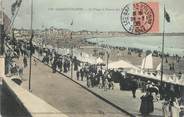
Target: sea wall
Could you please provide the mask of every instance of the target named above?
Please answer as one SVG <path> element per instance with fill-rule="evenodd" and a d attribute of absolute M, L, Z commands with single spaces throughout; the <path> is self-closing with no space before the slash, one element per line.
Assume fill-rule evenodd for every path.
<path fill-rule="evenodd" d="M 47 103 L 43 100 L 24 89 L 12 81 L 11 79 L 7 78 L 3 78 L 2 84 L 2 88 L 3 92 L 1 108 L 2 112 L 2 116 L 6 116 L 21 117 L 21 116 L 26 117 L 66 117 L 68 116 L 64 114 L 58 110 Z"/>

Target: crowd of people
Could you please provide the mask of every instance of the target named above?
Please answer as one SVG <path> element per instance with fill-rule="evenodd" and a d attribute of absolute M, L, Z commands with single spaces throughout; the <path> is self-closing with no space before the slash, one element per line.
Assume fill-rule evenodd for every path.
<path fill-rule="evenodd" d="M 22 66 L 17 65 L 14 60 L 13 62 L 14 57 L 15 58 L 19 58 L 19 56 L 16 56 L 18 55 L 14 53 L 11 49 L 7 49 L 5 55 L 5 74 L 12 76 L 13 75 L 20 76 L 20 78 L 23 74 L 23 69 L 25 66 L 24 67 Z"/>
<path fill-rule="evenodd" d="M 66 73 L 71 70 L 71 65 L 72 65 L 74 72 L 75 70 L 77 80 L 85 81 L 84 80 L 84 78 L 88 87 L 98 87 L 105 90 L 106 91 L 109 89 L 113 89 L 113 83 L 111 79 L 110 74 L 108 71 L 103 71 L 101 67 L 101 66 L 86 64 L 85 64 L 82 66 L 80 66 L 81 62 L 76 59 L 78 58 L 74 57 L 73 58 L 69 55 L 60 55 L 55 51 L 46 50 L 48 51 L 43 50 L 45 51 L 43 57 L 42 62 L 46 63 L 51 65 L 54 73 L 55 73 L 57 69 L 58 71 Z M 42 48 L 38 49 L 39 50 Z"/>
<path fill-rule="evenodd" d="M 164 115 L 170 114 L 171 116 L 173 110 L 171 109 L 167 110 L 168 106 L 170 108 L 176 109 L 174 107 L 179 107 L 183 103 L 183 99 L 180 96 L 179 86 L 174 86 L 170 84 L 164 85 L 163 87 L 159 87 L 159 83 L 156 83 L 148 81 L 143 81 L 139 80 L 142 78 L 138 78 L 135 76 L 128 76 L 125 71 L 109 70 L 103 69 L 102 65 L 93 65 L 86 63 L 82 63 L 81 61 L 77 60 L 77 57 L 73 57 L 71 54 L 65 55 L 58 54 L 56 50 L 52 49 L 44 48 L 36 46 L 37 45 L 33 46 L 33 50 L 30 48 L 28 43 L 24 42 L 19 42 L 19 44 L 12 46 L 16 54 L 16 56 L 12 51 L 8 50 L 7 49 L 6 55 L 6 59 L 8 62 L 7 69 L 13 74 L 20 73 L 18 74 L 23 74 L 23 68 L 27 67 L 27 57 L 30 55 L 29 50 L 32 50 L 32 54 L 33 53 L 37 52 L 39 56 L 42 56 L 39 58 L 42 58 L 42 62 L 51 66 L 54 74 L 57 71 L 65 73 L 67 73 L 73 69 L 76 76 L 76 80 L 80 80 L 86 82 L 87 87 L 91 88 L 95 88 L 96 87 L 105 91 L 112 90 L 114 89 L 114 83 L 119 83 L 122 90 L 126 90 L 127 89 L 132 91 L 132 94 L 133 98 L 136 98 L 136 90 L 139 88 L 146 94 L 141 97 L 140 113 L 142 113 L 142 115 L 146 116 L 151 113 L 154 112 L 154 101 L 158 101 L 158 97 L 160 96 L 160 100 L 161 99 L 165 100 L 163 104 L 163 109 Z M 25 65 L 21 68 L 15 64 L 11 64 L 13 63 L 13 58 L 17 56 L 18 59 L 20 57 L 18 56 L 23 56 L 23 65 Z M 135 51 L 134 49 L 130 49 L 130 51 Z M 178 109 L 178 112 L 182 112 L 179 109 L 179 108 Z M 135 50 L 139 52 L 142 50 Z"/>
<path fill-rule="evenodd" d="M 154 112 L 154 103 L 160 101 L 158 100 L 162 100 L 162 108 L 163 116 L 166 117 L 182 117 L 184 113 L 183 112 L 182 107 L 183 109 L 183 101 L 184 101 L 180 94 L 181 94 L 179 87 L 177 86 L 172 85 L 168 84 L 164 84 L 164 86 L 162 87 L 158 87 L 158 85 L 150 82 L 148 82 L 145 89 L 145 95 L 144 95 L 140 97 L 141 101 L 141 104 L 139 112 L 144 116 L 146 117 L 147 116 L 151 113 Z"/>

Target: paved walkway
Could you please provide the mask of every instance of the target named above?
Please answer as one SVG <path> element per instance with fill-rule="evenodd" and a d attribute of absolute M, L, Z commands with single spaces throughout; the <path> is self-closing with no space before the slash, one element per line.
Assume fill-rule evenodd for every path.
<path fill-rule="evenodd" d="M 140 98 L 143 94 L 140 90 L 137 90 L 136 95 L 137 97 L 134 99 L 132 96 L 132 95 L 131 91 L 121 91 L 119 87 L 119 84 L 115 84 L 115 89 L 113 90 L 104 91 L 103 89 L 100 89 L 96 87 L 94 88 L 88 88 L 91 90 L 101 96 L 118 106 L 123 109 L 132 114 L 136 116 L 141 116 L 139 112 L 139 109 L 141 101 Z M 161 102 L 156 102 L 154 103 L 155 109 L 154 113 L 151 114 L 150 117 L 152 116 L 157 117 L 161 117 L 162 113 L 161 108 Z M 75 78 L 74 80 L 78 82 L 84 86 L 86 87 L 86 82 L 82 81 L 77 81 Z"/>
<path fill-rule="evenodd" d="M 76 84 L 70 80 L 65 78 L 61 75 L 57 73 L 55 74 L 51 73 L 52 71 L 50 68 L 43 64 L 38 61 L 37 60 L 37 65 L 33 65 L 32 80 L 32 87 L 33 93 L 39 96 L 55 107 L 61 110 L 62 112 L 69 113 L 72 115 L 80 112 L 81 113 L 85 113 L 86 108 L 90 109 L 87 109 L 88 115 L 92 110 L 92 115 L 101 113 L 111 112 L 109 113 L 114 114 L 113 108 L 111 111 L 107 110 L 105 111 L 107 112 L 96 109 L 99 108 L 97 104 L 99 104 L 98 102 L 101 99 L 94 99 L 98 101 L 97 102 L 92 98 L 96 97 Z M 131 91 L 120 91 L 119 89 L 119 85 L 115 83 L 115 89 L 113 90 L 104 91 L 103 89 L 93 88 L 87 88 L 86 85 L 86 81 L 77 81 L 75 76 L 76 72 L 72 73 L 74 74 L 73 80 L 77 82 L 91 91 L 104 98 L 115 105 L 132 114 L 136 116 L 141 116 L 139 112 L 140 102 L 140 97 L 144 94 L 139 91 L 138 89 L 137 94 L 137 98 L 133 99 Z M 151 114 L 150 117 L 161 117 L 162 114 L 161 109 L 161 102 L 156 102 L 154 103 L 155 109 L 154 113 Z M 28 88 L 28 68 L 26 68 L 24 73 L 23 78 L 26 81 L 21 85 L 25 88 Z M 80 103 L 81 99 L 78 98 L 82 98 L 82 104 L 85 108 L 81 112 L 81 107 Z M 93 103 L 97 108 L 96 107 L 92 109 L 91 110 L 91 105 L 87 105 Z M 21 59 L 17 61 L 17 63 L 22 64 L 22 60 Z M 109 105 L 107 104 L 103 104 L 102 108 L 108 108 L 104 105 Z M 70 77 L 70 72 L 64 75 L 66 75 Z M 120 114 L 120 112 L 115 109 L 117 112 L 114 112 Z M 36 55 L 37 57 L 41 59 L 43 57 L 39 57 Z M 79 89 L 81 93 L 77 93 Z M 85 97 L 86 94 L 90 96 Z M 70 99 L 70 100 L 66 99 L 66 97 Z M 62 104 L 60 103 L 58 102 L 62 102 Z M 79 96 L 84 95 L 81 97 Z M 68 90 L 68 92 L 65 91 Z M 128 115 L 123 115 L 126 116 Z"/>
<path fill-rule="evenodd" d="M 140 98 L 143 94 L 140 90 L 137 90 L 136 95 L 138 96 L 134 99 L 132 96 L 132 95 L 131 91 L 121 91 L 117 82 L 115 85 L 115 89 L 113 90 L 104 91 L 103 89 L 100 89 L 96 87 L 94 88 L 88 88 L 87 86 L 86 79 L 83 80 L 85 81 L 81 81 L 77 80 L 75 71 L 73 74 L 73 80 L 77 82 L 85 87 L 90 90 L 102 97 L 111 102 L 117 106 L 121 108 L 129 113 L 130 113 L 136 116 L 141 116 L 139 112 L 139 109 L 141 101 Z M 162 117 L 162 109 L 161 111 L 162 106 L 161 102 L 156 102 L 155 101 L 154 106 L 155 109 L 153 113 L 151 113 L 149 117 Z M 64 75 L 71 77 L 71 73 L 70 71 Z M 39 57 L 40 59 L 43 57 Z M 36 55 L 37 57 L 39 56 L 37 55 Z"/>
<path fill-rule="evenodd" d="M 139 113 L 139 109 L 141 102 L 141 101 L 140 97 L 145 94 L 143 93 L 139 90 L 136 91 L 136 98 L 133 98 L 132 96 L 132 92 L 123 90 L 125 91 L 120 90 L 120 88 L 119 83 L 114 83 L 115 87 L 114 90 L 103 91 L 105 90 L 103 89 L 99 89 L 98 87 L 90 88 L 87 87 L 87 82 L 85 78 L 84 79 L 83 81 L 77 80 L 75 71 L 74 73 L 73 80 L 77 82 L 85 87 L 90 90 L 94 92 L 100 96 L 104 98 L 121 108 L 129 113 L 130 113 L 136 116 L 140 116 L 141 117 L 141 114 Z M 161 101 L 157 102 L 159 101 L 155 102 L 154 103 L 154 109 L 155 109 L 153 113 L 151 113 L 149 117 L 162 117 L 162 109 L 161 111 L 162 106 L 162 102 Z M 66 74 L 65 75 L 69 77 L 71 76 L 70 72 L 69 72 Z"/>
<path fill-rule="evenodd" d="M 120 117 L 124 117 L 129 116 L 111 105 L 100 99 L 83 88 L 69 79 L 65 77 L 58 73 L 53 74 L 51 69 L 47 66 L 40 62 L 37 62 L 37 66 L 33 64 L 32 69 L 32 77 L 31 81 L 32 93 L 38 96 L 65 114 L 66 114 L 72 117 Z M 24 81 L 21 86 L 27 89 L 28 89 L 28 67 L 24 69 L 24 74 L 22 77 Z M 18 59 L 20 60 L 16 60 L 17 65 L 22 65 L 22 58 Z"/>

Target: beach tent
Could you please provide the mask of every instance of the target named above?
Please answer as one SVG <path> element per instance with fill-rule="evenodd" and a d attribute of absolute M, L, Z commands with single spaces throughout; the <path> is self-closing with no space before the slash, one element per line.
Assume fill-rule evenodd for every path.
<path fill-rule="evenodd" d="M 103 64 L 104 62 L 99 56 L 96 60 L 96 64 Z"/>
<path fill-rule="evenodd" d="M 46 48 L 51 49 L 53 49 L 53 46 L 51 45 L 46 45 Z"/>
<path fill-rule="evenodd" d="M 164 80 L 167 82 L 174 83 L 173 78 L 172 76 L 167 76 L 168 79 Z"/>
<path fill-rule="evenodd" d="M 81 52 L 77 49 L 73 49 L 73 56 L 76 56 L 77 58 L 81 57 L 81 53 L 83 52 Z"/>
<path fill-rule="evenodd" d="M 60 49 L 57 51 L 63 55 L 66 55 L 70 53 L 70 49 L 64 48 L 62 49 Z"/>
<path fill-rule="evenodd" d="M 163 75 L 163 81 L 168 82 L 172 82 L 172 78 L 171 77 L 164 74 Z"/>
<path fill-rule="evenodd" d="M 130 63 L 127 62 L 123 60 L 119 60 L 121 61 L 117 61 L 115 62 L 109 63 L 108 68 L 112 69 L 115 68 L 129 68 L 138 69 L 138 68 Z"/>
<path fill-rule="evenodd" d="M 80 57 L 90 57 L 90 55 L 89 54 L 85 52 L 81 52 L 80 50 L 76 49 L 74 50 L 73 51 L 73 55 L 77 57 L 77 58 Z"/>
<path fill-rule="evenodd" d="M 180 84 L 184 85 L 184 74 L 182 74 L 180 80 L 179 79 Z"/>
<path fill-rule="evenodd" d="M 173 74 L 172 78 L 173 76 L 173 83 L 177 83 L 178 81 L 178 76 L 177 78 L 176 74 Z"/>
<path fill-rule="evenodd" d="M 88 58 L 88 63 L 92 64 L 96 64 L 96 57 L 90 56 L 85 58 Z"/>
<path fill-rule="evenodd" d="M 54 48 L 57 53 L 59 49 L 57 48 L 59 47 L 54 47 Z"/>
<path fill-rule="evenodd" d="M 92 56 L 92 55 L 89 54 L 85 52 L 81 52 L 80 50 L 76 49 L 74 50 L 73 51 L 73 56 L 76 56 L 79 61 L 91 64 L 96 64 L 96 60 L 97 58 Z"/>
<path fill-rule="evenodd" d="M 152 54 L 149 54 L 149 55 L 143 58 L 141 66 L 141 69 L 153 69 L 153 59 Z"/>
<path fill-rule="evenodd" d="M 161 71 L 161 62 L 157 67 L 156 69 L 157 71 Z"/>
<path fill-rule="evenodd" d="M 92 57 L 84 57 L 80 56 L 76 58 L 79 60 L 79 61 L 88 63 L 92 64 L 96 64 L 96 60 L 95 62 L 96 58 Z"/>
<path fill-rule="evenodd" d="M 180 79 L 184 79 L 184 74 L 182 74 Z"/>
<path fill-rule="evenodd" d="M 82 56 L 85 57 L 90 57 L 90 55 L 84 52 L 82 52 Z"/>

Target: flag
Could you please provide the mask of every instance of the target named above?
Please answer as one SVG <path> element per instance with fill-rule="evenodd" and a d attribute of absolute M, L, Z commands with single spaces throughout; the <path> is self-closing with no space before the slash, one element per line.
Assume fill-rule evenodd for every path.
<path fill-rule="evenodd" d="M 15 13 L 17 2 L 17 1 L 11 5 L 11 12 L 13 16 Z"/>
<path fill-rule="evenodd" d="M 21 7 L 20 6 L 22 2 L 22 0 L 17 0 L 17 7 Z"/>
<path fill-rule="evenodd" d="M 164 6 L 164 16 L 167 22 L 170 22 L 170 17 L 168 13 L 165 8 Z"/>
<path fill-rule="evenodd" d="M 11 8 L 11 12 L 13 16 L 14 15 L 17 8 L 20 7 L 20 6 L 22 2 L 22 0 L 17 0 L 12 4 Z"/>

